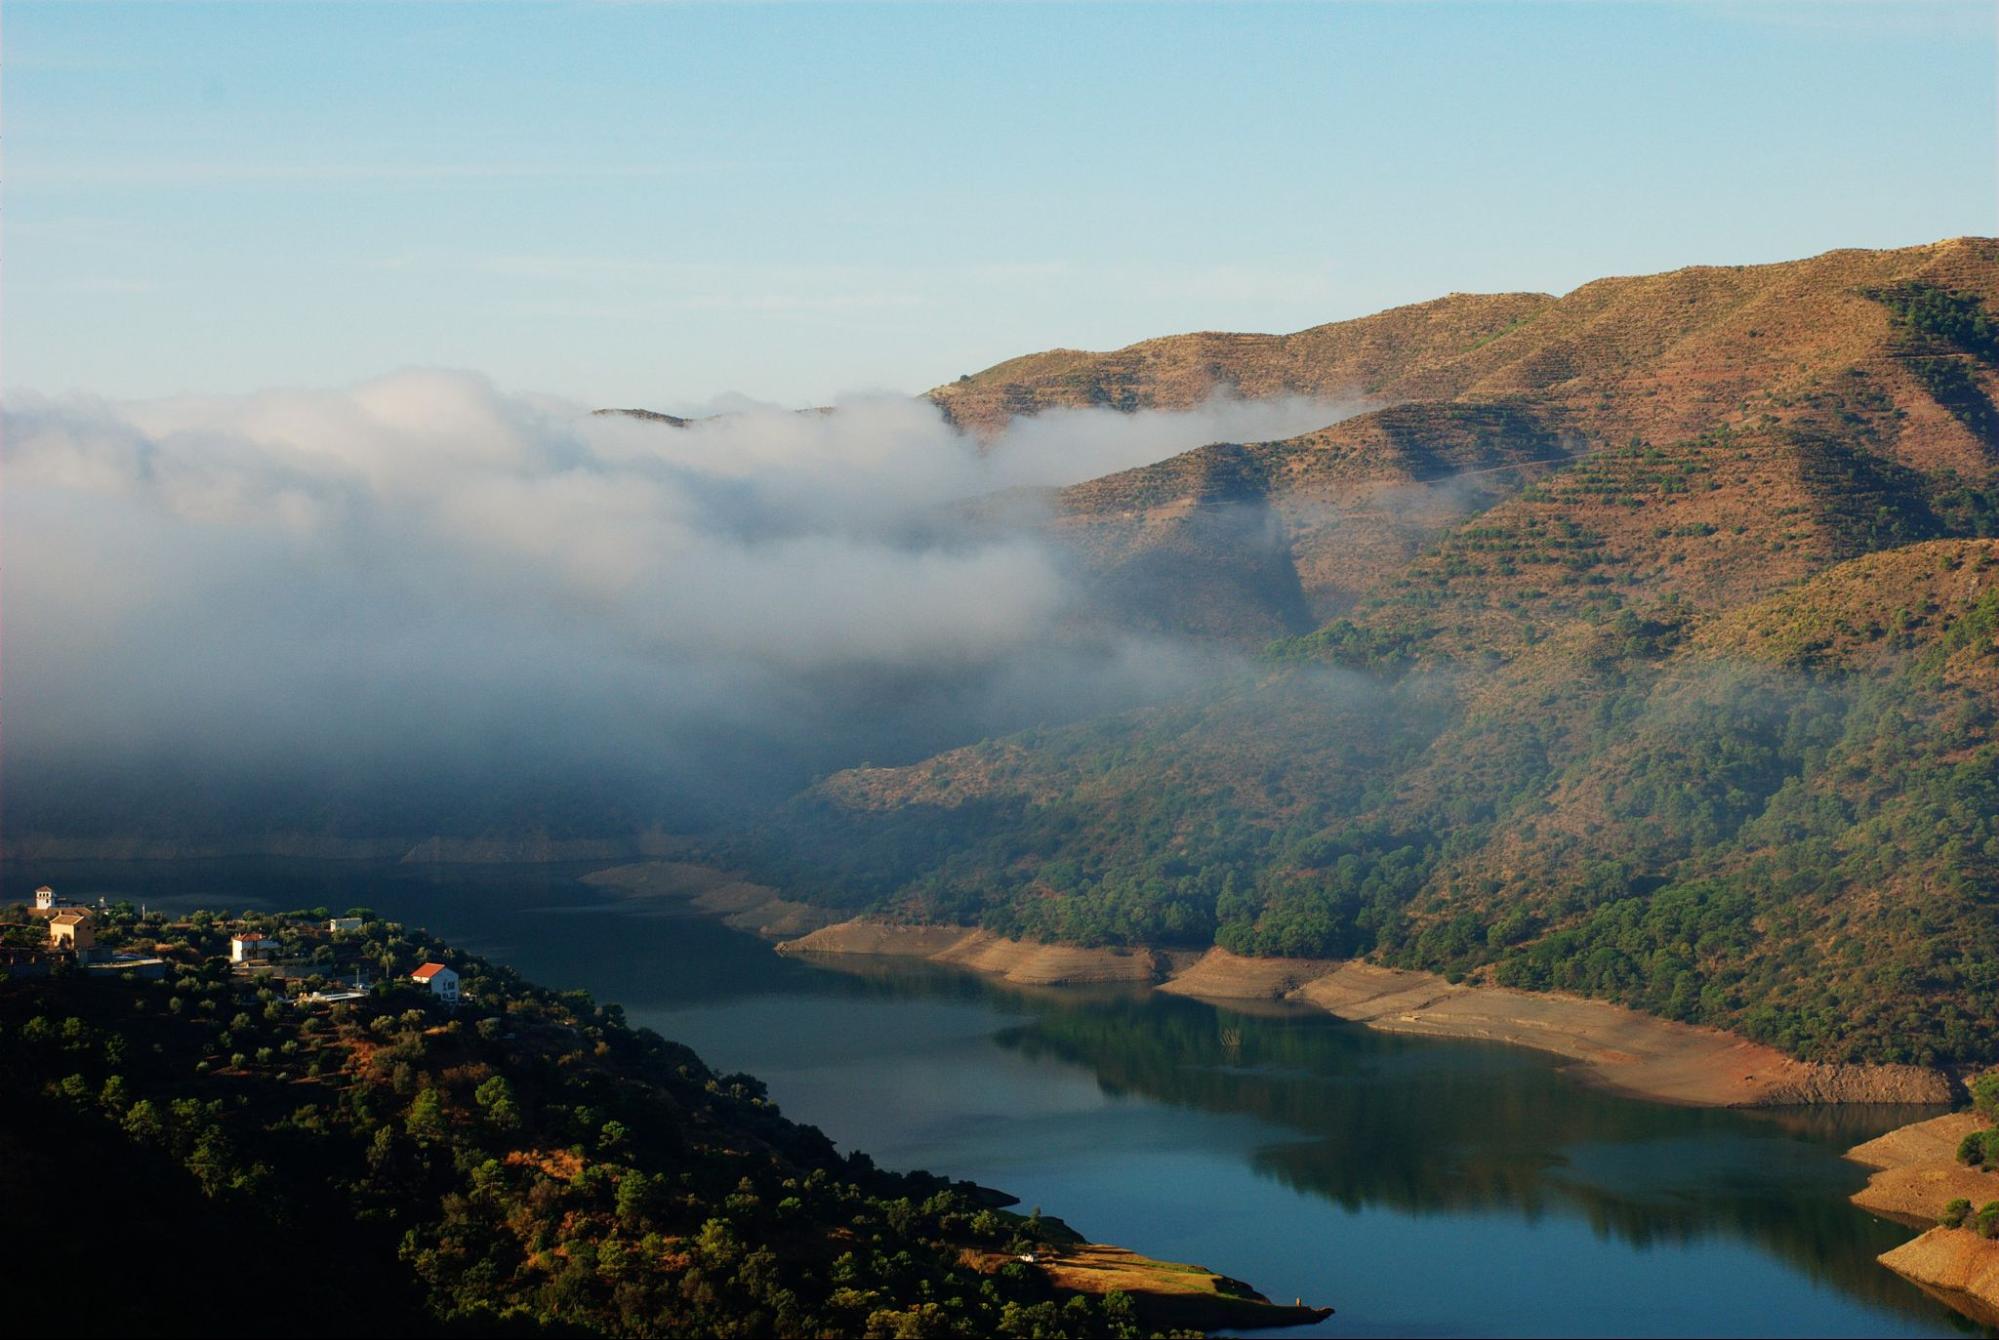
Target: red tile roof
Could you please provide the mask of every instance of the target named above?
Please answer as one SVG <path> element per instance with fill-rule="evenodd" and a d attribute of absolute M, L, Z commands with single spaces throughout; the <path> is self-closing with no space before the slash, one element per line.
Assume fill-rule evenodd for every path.
<path fill-rule="evenodd" d="M 445 965 L 433 962 L 429 962 L 422 965 L 411 974 L 414 979 L 421 981 L 427 981 L 438 973 L 447 970 Z"/>
<path fill-rule="evenodd" d="M 251 943 L 261 941 L 269 937 L 257 932 L 238 934 L 232 936 L 232 941 L 246 943 Z"/>

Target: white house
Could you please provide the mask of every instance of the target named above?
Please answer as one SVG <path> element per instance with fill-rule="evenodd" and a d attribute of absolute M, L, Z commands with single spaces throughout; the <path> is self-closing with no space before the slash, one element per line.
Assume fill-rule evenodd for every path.
<path fill-rule="evenodd" d="M 434 995 L 448 1005 L 455 1005 L 459 999 L 459 974 L 441 963 L 427 962 L 411 973 L 412 980 L 428 987 Z"/>
<path fill-rule="evenodd" d="M 352 932 L 361 930 L 364 925 L 364 919 L 359 917 L 334 917 L 327 922 L 327 931 L 334 933 Z"/>
<path fill-rule="evenodd" d="M 55 892 L 51 886 L 43 885 L 35 889 L 35 907 L 37 911 L 52 911 L 56 905 Z"/>
<path fill-rule="evenodd" d="M 276 951 L 278 941 L 259 932 L 248 932 L 231 935 L 231 960 L 239 963 L 265 959 Z"/>

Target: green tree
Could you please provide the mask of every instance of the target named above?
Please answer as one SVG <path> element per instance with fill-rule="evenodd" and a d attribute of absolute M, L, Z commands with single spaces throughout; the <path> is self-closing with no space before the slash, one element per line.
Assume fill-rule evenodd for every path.
<path fill-rule="evenodd" d="M 1968 1086 L 1974 1109 L 1989 1121 L 1999 1124 L 1999 1071 L 1975 1078 Z"/>
<path fill-rule="evenodd" d="M 482 1083 L 475 1091 L 475 1100 L 487 1122 L 497 1131 L 510 1132 L 520 1128 L 521 1118 L 512 1087 L 503 1075 L 495 1075 Z"/>
<path fill-rule="evenodd" d="M 144 1146 L 157 1147 L 165 1144 L 167 1133 L 166 1122 L 157 1105 L 149 1098 L 143 1098 L 132 1104 L 125 1112 L 122 1127 L 128 1138 Z"/>
<path fill-rule="evenodd" d="M 1999 1236 L 1999 1201 L 1992 1201 L 1979 1208 L 1975 1217 L 1974 1225 L 1980 1236 L 1990 1239 Z"/>
<path fill-rule="evenodd" d="M 440 1141 L 449 1133 L 442 1098 L 436 1089 L 424 1086 L 410 1103 L 404 1126 L 410 1136 L 424 1143 Z"/>
<path fill-rule="evenodd" d="M 615 1200 L 615 1210 L 621 1224 L 629 1229 L 639 1229 L 647 1224 L 659 1197 L 659 1183 L 655 1178 L 639 1171 L 630 1171 L 619 1180 Z"/>

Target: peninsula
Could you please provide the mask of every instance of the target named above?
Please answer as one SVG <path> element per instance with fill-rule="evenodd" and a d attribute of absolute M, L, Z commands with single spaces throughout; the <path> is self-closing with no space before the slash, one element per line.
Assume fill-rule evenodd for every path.
<path fill-rule="evenodd" d="M 312 909 L 246 921 L 204 912 L 170 918 L 126 905 L 69 907 L 48 888 L 0 920 L 0 1081 L 14 1100 L 0 1107 L 10 1157 L 0 1177 L 13 1216 L 21 1278 L 70 1278 L 107 1259 L 120 1263 L 84 1303 L 64 1291 L 37 1291 L 16 1301 L 29 1331 L 67 1329 L 86 1305 L 98 1331 L 261 1335 L 279 1310 L 299 1334 L 412 1333 L 441 1326 L 482 1331 L 551 1328 L 572 1334 L 863 1334 L 1132 1335 L 1288 1325 L 1324 1318 L 1328 1309 L 1273 1304 L 1240 1280 L 1086 1241 L 1058 1219 L 1013 1213 L 1004 1193 L 931 1175 L 892 1173 L 783 1117 L 753 1076 L 723 1073 L 580 991 L 557 992 L 366 909 Z"/>

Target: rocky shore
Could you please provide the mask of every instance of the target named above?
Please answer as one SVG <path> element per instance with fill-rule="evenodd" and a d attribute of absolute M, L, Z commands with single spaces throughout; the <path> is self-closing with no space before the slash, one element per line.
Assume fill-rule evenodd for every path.
<path fill-rule="evenodd" d="M 1981 1325 L 1999 1327 L 1999 1241 L 1985 1238 L 1970 1227 L 1946 1228 L 1937 1223 L 1951 1200 L 1963 1199 L 1976 1208 L 1999 1198 L 1999 1175 L 1964 1165 L 1955 1156 L 1962 1137 L 1990 1125 L 1974 1112 L 1957 1112 L 1905 1126 L 1852 1148 L 1846 1157 L 1875 1169 L 1866 1186 L 1850 1198 L 1856 1205 L 1894 1221 L 1926 1230 L 1917 1237 L 1877 1258 L 1885 1266 Z"/>
<path fill-rule="evenodd" d="M 1246 958 L 1217 947 L 1200 954 L 1132 948 L 1088 948 L 1020 942 L 970 927 L 905 924 L 858 917 L 779 943 L 781 953 L 915 957 L 989 973 L 1016 984 L 1130 983 L 1178 994 L 1232 1003 L 1277 1002 L 1312 1006 L 1383 1031 L 1494 1041 L 1535 1048 L 1569 1058 L 1590 1082 L 1654 1100 L 1705 1106 L 1773 1106 L 1827 1103 L 1945 1103 L 1955 1088 L 1944 1073 L 1917 1066 L 1812 1064 L 1726 1033 L 1662 1020 L 1600 1001 L 1449 982 L 1440 976 L 1356 962 Z"/>

